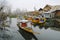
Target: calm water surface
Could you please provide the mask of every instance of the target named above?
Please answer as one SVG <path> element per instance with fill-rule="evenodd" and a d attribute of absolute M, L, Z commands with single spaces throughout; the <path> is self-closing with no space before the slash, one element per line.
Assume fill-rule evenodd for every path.
<path fill-rule="evenodd" d="M 34 27 L 34 26 L 31 27 L 33 28 L 34 32 L 39 32 L 40 34 L 34 33 L 35 34 L 28 33 L 22 30 L 19 30 L 16 24 L 17 24 L 17 19 L 16 18 L 13 18 L 11 19 L 11 24 L 10 24 L 11 25 L 10 28 L 6 28 L 9 29 L 9 31 L 6 31 L 6 32 L 0 31 L 0 32 L 2 32 L 0 33 L 0 40 L 34 40 L 35 39 L 35 40 L 60 40 L 60 28 L 56 28 L 56 27 L 39 27 L 39 26 Z M 7 38 L 3 36 L 1 36 L 1 33 L 7 35 Z M 8 34 L 8 35 L 7 34 Z"/>
<path fill-rule="evenodd" d="M 38 40 L 60 40 L 60 28 L 56 28 L 56 27 L 41 27 L 39 28 L 39 26 L 36 26 L 36 27 L 32 27 L 34 31 L 34 32 L 37 32 L 41 34 L 36 34 L 36 33 L 35 34 L 29 34 L 29 33 L 22 32 L 22 33 L 20 32 L 20 34 L 22 35 L 23 38 L 27 40 L 27 39 L 30 39 L 30 40 L 34 38 L 34 35 Z M 17 26 L 16 25 L 17 24 L 17 19 L 12 19 L 12 24 L 15 29 L 18 30 Z M 21 30 L 20 31 L 21 31 Z M 29 38 L 30 37 L 30 38 Z"/>

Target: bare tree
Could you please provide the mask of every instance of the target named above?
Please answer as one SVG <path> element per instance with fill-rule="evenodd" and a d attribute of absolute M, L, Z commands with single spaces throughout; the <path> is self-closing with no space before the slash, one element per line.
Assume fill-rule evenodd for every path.
<path fill-rule="evenodd" d="M 4 22 L 7 18 L 7 16 L 4 11 L 7 4 L 6 0 L 0 0 L 0 25 L 4 27 L 5 27 L 4 24 Z"/>
<path fill-rule="evenodd" d="M 0 0 L 0 11 L 4 11 L 3 10 L 7 3 L 6 0 Z"/>
<path fill-rule="evenodd" d="M 4 13 L 4 9 L 6 6 L 6 0 L 0 0 L 0 21 L 1 21 L 5 20 L 7 15 Z"/>

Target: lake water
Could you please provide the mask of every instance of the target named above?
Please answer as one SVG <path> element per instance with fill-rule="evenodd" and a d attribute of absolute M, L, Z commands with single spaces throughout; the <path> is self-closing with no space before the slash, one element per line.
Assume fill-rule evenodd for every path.
<path fill-rule="evenodd" d="M 35 34 L 28 33 L 22 30 L 19 30 L 18 26 L 17 28 L 17 19 L 16 18 L 12 18 L 11 21 L 10 27 L 8 28 L 9 27 L 5 28 L 9 30 L 3 30 L 1 31 L 0 29 L 0 40 L 60 40 L 60 28 L 52 27 L 43 27 L 35 26 L 37 27 L 32 26 L 34 32 L 39 32 L 37 33 L 33 33 Z M 41 34 L 38 34 L 39 33 Z"/>

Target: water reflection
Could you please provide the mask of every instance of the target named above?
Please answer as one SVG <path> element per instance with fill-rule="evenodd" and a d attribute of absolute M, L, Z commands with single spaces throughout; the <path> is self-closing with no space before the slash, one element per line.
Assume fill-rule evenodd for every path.
<path fill-rule="evenodd" d="M 20 29 L 19 32 L 22 35 L 22 37 L 19 34 L 17 34 L 17 32 L 15 33 L 14 31 L 16 31 L 17 30 L 17 26 L 16 25 L 17 24 L 17 19 L 16 18 L 13 18 L 11 21 L 13 23 L 11 23 L 11 27 L 10 28 L 15 30 L 12 32 L 12 34 L 8 32 L 8 34 L 10 34 L 13 35 L 7 39 L 8 40 L 10 39 L 10 40 L 16 40 L 17 39 L 17 40 L 21 40 L 22 39 L 22 37 L 26 40 L 32 40 L 32 39 L 35 39 L 35 40 L 60 40 L 60 26 L 57 26 L 56 24 L 58 24 L 58 23 L 56 23 L 56 20 L 53 26 L 53 24 L 52 21 L 48 23 L 45 24 L 45 25 L 39 25 L 38 24 L 34 26 L 35 28 L 34 31 L 37 31 L 41 33 L 36 35 L 35 34 L 32 34 L 22 30 Z M 11 35 L 6 35 L 7 37 Z M 4 32 L 0 32 L 0 33 L 4 33 Z M 18 36 L 18 37 L 16 37 L 14 35 Z M 55 27 L 54 25 L 56 25 Z M 36 28 L 35 26 L 37 26 Z M 37 28 L 38 26 L 39 28 Z M 40 29 L 42 29 L 40 30 Z M 58 34 L 56 35 L 56 34 Z M 4 39 L 4 37 L 3 38 Z M 36 38 L 36 37 L 38 37 Z M 39 30 L 38 29 L 39 29 Z M 13 33 L 14 32 L 14 33 Z M 1 36 L 1 35 L 0 35 Z M 13 36 L 13 37 L 12 36 Z M 0 37 L 1 38 L 1 37 Z M 18 39 L 19 38 L 19 39 Z M 38 39 L 37 39 L 38 38 Z"/>
<path fill-rule="evenodd" d="M 45 25 L 40 26 L 41 25 L 37 25 L 33 27 L 39 26 L 37 27 L 39 27 L 39 29 L 44 29 L 42 28 L 47 29 L 50 27 L 48 26 L 43 26 Z"/>
<path fill-rule="evenodd" d="M 42 28 L 46 29 L 50 28 L 51 30 L 60 31 L 60 26 L 53 26 L 47 25 L 49 26 L 45 25 L 46 26 L 42 25 L 44 26 L 37 25 L 33 27 L 39 26 L 38 27 L 40 28 L 38 29 L 44 29 Z"/>
<path fill-rule="evenodd" d="M 54 27 L 50 27 L 51 30 L 60 31 L 60 28 L 56 27 L 58 28 Z"/>
<path fill-rule="evenodd" d="M 52 38 L 52 40 L 59 39 L 58 36 L 55 35 L 57 30 L 58 31 L 57 33 L 57 35 L 59 35 L 60 36 L 60 34 L 59 34 L 60 32 L 59 31 L 60 31 L 60 27 L 59 26 L 54 26 L 54 25 L 57 25 L 52 22 L 46 22 L 46 24 L 45 25 L 39 25 L 39 24 L 34 25 L 35 28 L 36 26 L 39 27 L 39 29 L 42 29 L 39 32 L 41 32 L 42 31 L 42 33 L 40 35 L 38 33 L 39 37 L 36 38 L 35 35 L 24 31 L 20 29 L 19 31 L 21 35 L 24 37 L 25 40 L 32 40 L 33 37 L 35 40 L 37 40 L 37 38 L 38 38 L 38 40 L 41 40 L 42 39 L 42 40 L 45 40 L 46 39 L 46 40 L 50 40 Z M 49 32 L 49 31 L 51 31 Z M 46 35 L 44 36 L 44 35 Z M 35 29 L 36 30 L 36 29 Z M 53 34 L 53 35 L 52 34 Z M 36 35 L 37 36 L 37 35 Z M 47 35 L 47 36 L 46 36 Z M 52 36 L 51 35 L 52 35 Z M 39 38 L 40 38 L 40 39 Z"/>
<path fill-rule="evenodd" d="M 23 37 L 25 40 L 32 40 L 33 39 L 38 40 L 34 34 L 24 31 L 25 30 L 20 29 L 19 32 Z"/>

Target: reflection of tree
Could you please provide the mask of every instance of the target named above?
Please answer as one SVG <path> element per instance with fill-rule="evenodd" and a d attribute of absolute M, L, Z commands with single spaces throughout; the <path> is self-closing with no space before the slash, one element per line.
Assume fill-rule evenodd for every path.
<path fill-rule="evenodd" d="M 46 26 L 39 26 L 40 29 L 45 28 L 43 29 L 48 29 L 50 27 Z"/>
<path fill-rule="evenodd" d="M 42 27 L 44 26 L 39 26 L 40 29 L 44 28 Z"/>
<path fill-rule="evenodd" d="M 23 36 L 25 40 L 32 40 L 33 37 L 35 40 L 37 40 L 37 39 L 34 34 L 27 32 L 21 29 L 19 31 L 22 36 Z"/>
<path fill-rule="evenodd" d="M 48 29 L 50 27 L 45 25 L 47 24 L 39 24 L 37 23 L 33 25 L 34 27 L 38 26 L 41 30 L 43 28 Z"/>
<path fill-rule="evenodd" d="M 58 31 L 60 31 L 60 28 L 52 27 L 50 27 L 50 29 Z"/>

